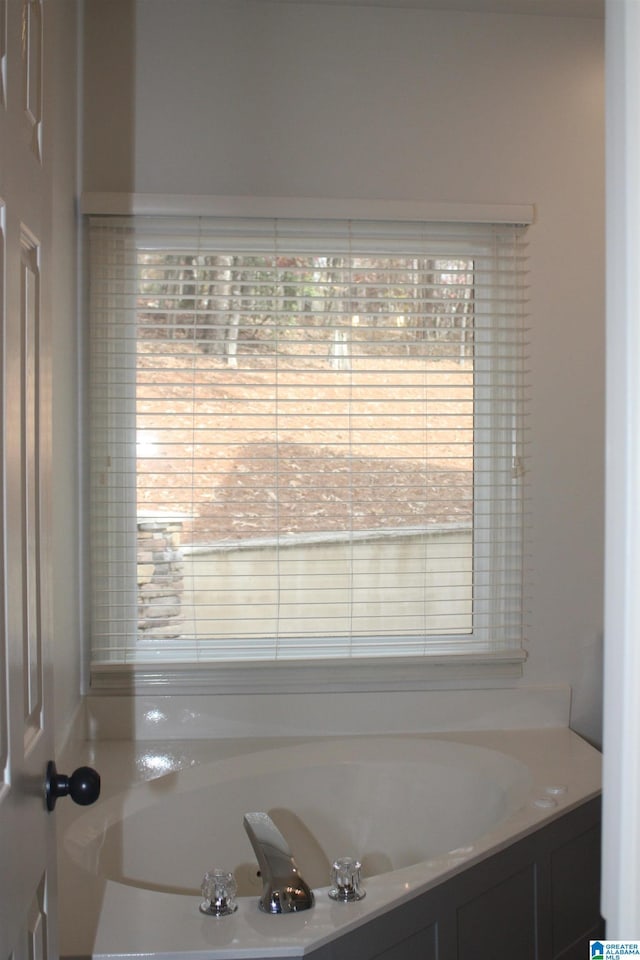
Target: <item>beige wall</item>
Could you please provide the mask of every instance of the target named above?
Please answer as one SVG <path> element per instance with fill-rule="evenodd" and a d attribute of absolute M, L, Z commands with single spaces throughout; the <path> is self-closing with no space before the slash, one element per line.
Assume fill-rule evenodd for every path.
<path fill-rule="evenodd" d="M 600 720 L 600 643 L 602 619 L 604 318 L 603 247 L 603 22 L 595 20 L 308 4 L 303 6 L 256 0 L 90 0 L 86 6 L 84 173 L 86 191 L 351 198 L 482 203 L 536 203 L 537 220 L 530 230 L 531 527 L 528 592 L 531 596 L 525 685 L 569 683 L 573 690 L 573 723 L 597 740 Z"/>

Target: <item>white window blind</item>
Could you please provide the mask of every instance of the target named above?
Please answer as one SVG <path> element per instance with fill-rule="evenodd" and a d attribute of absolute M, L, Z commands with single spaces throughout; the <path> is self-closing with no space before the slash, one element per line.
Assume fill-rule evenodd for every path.
<path fill-rule="evenodd" d="M 92 657 L 95 669 L 111 664 L 280 661 L 519 655 L 523 643 L 524 361 L 524 228 L 510 225 L 148 217 L 95 217 L 90 219 Z"/>

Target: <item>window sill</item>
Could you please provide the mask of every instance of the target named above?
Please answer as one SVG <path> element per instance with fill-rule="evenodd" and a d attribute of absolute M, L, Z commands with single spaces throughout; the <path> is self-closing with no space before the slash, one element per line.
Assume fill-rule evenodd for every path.
<path fill-rule="evenodd" d="M 122 695 L 160 693 L 167 694 L 264 694 L 411 691 L 433 689 L 470 682 L 477 683 L 517 679 L 522 676 L 526 653 L 523 649 L 483 655 L 470 654 L 389 661 L 356 660 L 238 664 L 234 663 L 168 664 L 109 664 L 93 665 L 91 672 L 91 693 L 95 695 Z"/>

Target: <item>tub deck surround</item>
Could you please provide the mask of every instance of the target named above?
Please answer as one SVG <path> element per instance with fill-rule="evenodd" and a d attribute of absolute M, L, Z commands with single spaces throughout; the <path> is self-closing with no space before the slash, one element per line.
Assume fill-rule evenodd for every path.
<path fill-rule="evenodd" d="M 303 687 L 297 677 L 295 690 L 241 692 L 229 688 L 225 694 L 198 693 L 196 689 L 179 693 L 169 691 L 159 672 L 153 693 L 133 695 L 93 694 L 84 699 L 82 735 L 92 740 L 174 740 L 262 738 L 321 737 L 372 734 L 427 734 L 458 731 L 561 728 L 570 726 L 571 688 L 565 684 L 517 686 L 495 682 L 489 687 L 423 689 L 418 680 L 416 688 L 396 690 L 384 682 L 378 687 L 347 692 L 314 692 Z"/>
<path fill-rule="evenodd" d="M 56 813 L 60 843 L 61 955 L 68 957 L 127 957 L 139 955 L 196 960 L 243 960 L 326 955 L 359 933 L 366 938 L 371 924 L 396 917 L 419 897 L 437 891 L 450 881 L 508 851 L 548 827 L 578 815 L 600 792 L 600 754 L 567 728 L 543 730 L 497 731 L 390 737 L 269 739 L 94 741 L 77 744 L 65 762 L 94 765 L 102 775 L 103 795 L 91 811 L 62 804 Z M 235 815 L 241 834 L 244 805 L 258 774 L 291 776 L 288 789 L 293 790 L 297 770 L 320 800 L 329 830 L 352 818 L 371 826 L 368 849 L 327 851 L 330 856 L 374 854 L 371 870 L 399 867 L 364 879 L 366 899 L 352 904 L 335 903 L 326 896 L 330 877 L 312 879 L 317 901 L 312 911 L 286 916 L 267 916 L 258 911 L 258 894 L 240 897 L 238 913 L 220 920 L 199 914 L 198 884 L 207 869 L 238 865 L 218 862 L 208 838 L 214 835 L 217 816 L 231 824 Z M 449 834 L 428 803 L 429 775 L 418 788 L 425 796 L 425 817 L 418 823 L 420 809 L 396 781 L 402 762 L 415 777 L 421 758 L 433 762 L 431 781 L 445 776 L 448 765 L 455 773 L 464 819 L 472 808 L 477 783 L 481 814 L 466 832 Z M 362 787 L 372 793 L 367 774 L 375 760 L 388 764 L 388 817 L 394 828 L 377 846 L 380 810 L 368 818 L 367 801 L 356 797 L 350 809 L 330 787 L 340 782 L 340 771 L 353 778 L 349 789 L 354 789 L 360 770 Z M 190 808 L 168 837 L 163 808 L 178 819 L 176 801 L 182 792 Z M 211 786 L 209 816 L 194 825 L 199 803 L 208 782 Z M 132 851 L 126 835 L 137 823 L 142 827 L 148 819 L 148 832 Z M 140 860 L 136 887 L 116 879 L 129 873 L 133 858 Z M 180 849 L 188 847 L 187 834 L 197 837 L 189 856 L 196 864 L 178 863 Z M 165 892 L 175 860 L 175 888 L 193 887 L 194 893 Z M 428 831 L 436 838 L 436 846 L 420 848 Z M 397 825 L 406 826 L 406 843 L 402 841 Z M 298 838 L 289 837 L 295 857 Z M 415 863 L 415 851 L 423 849 L 422 860 Z M 225 805 L 216 803 L 216 785 Z M 442 807 L 444 794 L 440 793 L 436 805 Z M 460 774 L 476 765 L 476 773 Z M 296 815 L 295 797 L 289 812 Z"/>

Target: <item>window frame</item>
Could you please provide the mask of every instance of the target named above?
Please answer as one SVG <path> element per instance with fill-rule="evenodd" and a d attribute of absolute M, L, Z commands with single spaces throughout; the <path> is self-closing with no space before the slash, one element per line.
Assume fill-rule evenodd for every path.
<path fill-rule="evenodd" d="M 138 692 L 152 689 L 178 693 L 232 692 L 241 693 L 268 692 L 359 691 L 385 689 L 422 689 L 441 686 L 452 681 L 474 681 L 508 679 L 520 676 L 526 656 L 523 637 L 519 647 L 511 646 L 502 650 L 490 641 L 488 627 L 481 628 L 474 625 L 473 651 L 454 650 L 455 638 L 443 638 L 451 650 L 420 657 L 395 657 L 300 661 L 204 662 L 200 663 L 116 661 L 100 663 L 91 667 L 91 689 L 97 692 Z M 490 391 L 491 361 L 487 360 L 478 370 L 474 364 L 474 459 L 483 448 L 483 436 L 491 432 L 491 414 L 480 414 L 479 408 L 491 406 L 486 403 Z M 490 576 L 491 561 L 477 549 L 477 542 L 491 525 L 491 514 L 486 510 L 482 492 L 474 492 L 473 531 L 474 582 Z M 136 526 L 135 521 L 128 531 L 115 531 L 107 546 L 110 558 L 131 562 L 136 550 Z M 136 458 L 135 433 L 135 412 L 127 411 L 126 404 L 132 399 L 124 397 L 118 413 L 130 435 L 123 454 L 133 462 Z M 133 594 L 123 601 L 118 618 L 123 625 L 136 623 L 136 602 Z M 514 465 L 523 463 L 521 429 L 516 449 L 502 464 L 502 473 L 513 475 Z M 128 492 L 135 513 L 135 483 Z M 477 639 L 482 628 L 485 635 L 482 642 Z"/>

